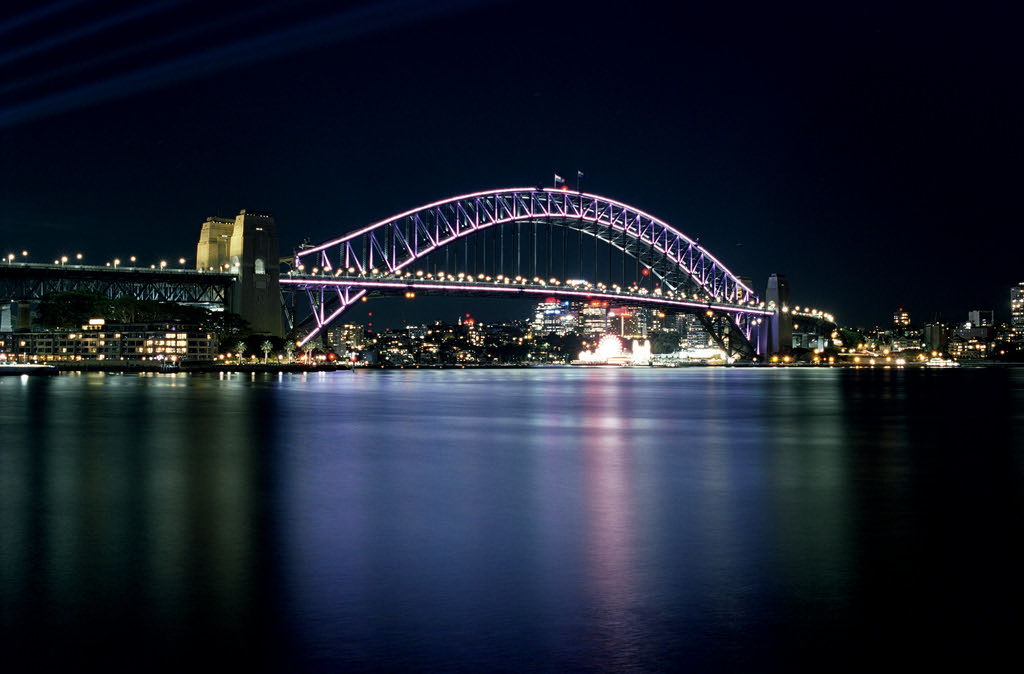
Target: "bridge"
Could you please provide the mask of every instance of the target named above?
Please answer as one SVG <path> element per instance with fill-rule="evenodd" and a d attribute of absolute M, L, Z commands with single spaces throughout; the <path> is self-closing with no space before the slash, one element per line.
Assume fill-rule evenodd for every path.
<path fill-rule="evenodd" d="M 8 261 L 0 263 L 0 298 L 7 301 L 28 302 L 38 301 L 49 293 L 83 289 L 111 299 L 127 295 L 139 299 L 202 305 L 224 305 L 228 291 L 236 279 L 234 274 L 222 272 L 205 272 L 184 269 L 68 264 L 40 264 Z"/>
<path fill-rule="evenodd" d="M 368 296 L 435 294 L 604 300 L 614 305 L 649 306 L 663 311 L 694 314 L 729 356 L 744 359 L 779 350 L 767 340 L 784 307 L 758 297 L 747 282 L 735 275 L 695 240 L 641 209 L 598 195 L 548 188 L 512 188 L 478 192 L 443 200 L 401 213 L 333 240 L 298 250 L 290 271 L 279 279 L 283 289 L 304 295 L 310 311 L 296 327 L 304 333 L 300 345 L 315 337 L 355 304 Z"/>
<path fill-rule="evenodd" d="M 84 289 L 111 298 L 122 296 L 222 307 L 240 314 L 259 333 L 282 334 L 282 312 L 301 346 L 316 337 L 358 302 L 374 296 L 458 295 L 607 302 L 608 307 L 649 307 L 665 313 L 694 314 L 715 341 L 731 358 L 748 360 L 789 349 L 794 321 L 799 319 L 803 332 L 829 336 L 836 325 L 829 314 L 790 306 L 784 279 L 771 277 L 766 298 L 757 297 L 749 282 L 735 275 L 694 239 L 635 207 L 599 195 L 544 188 L 509 188 L 462 195 L 416 208 L 315 246 L 305 246 L 287 261 L 291 269 L 281 274 L 275 224 L 268 213 L 243 211 L 234 219 L 208 218 L 200 237 L 196 270 L 63 264 L 46 265 L 0 260 L 0 300 L 19 302 L 19 330 L 29 324 L 29 304 L 54 291 Z M 308 303 L 300 315 L 299 298 Z"/>

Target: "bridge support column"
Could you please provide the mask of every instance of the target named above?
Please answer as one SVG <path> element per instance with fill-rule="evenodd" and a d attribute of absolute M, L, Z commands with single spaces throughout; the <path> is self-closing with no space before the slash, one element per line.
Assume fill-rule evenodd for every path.
<path fill-rule="evenodd" d="M 17 326 L 16 330 L 20 332 L 29 332 L 31 329 L 31 306 L 29 302 L 19 301 L 17 304 Z"/>
<path fill-rule="evenodd" d="M 790 352 L 792 348 L 793 328 L 793 323 L 789 305 L 790 290 L 786 277 L 780 274 L 771 274 L 769 278 L 765 298 L 767 307 L 775 311 L 774 315 L 766 320 L 767 325 L 758 331 L 759 347 L 758 351 L 762 356 L 769 357 L 773 354 Z"/>

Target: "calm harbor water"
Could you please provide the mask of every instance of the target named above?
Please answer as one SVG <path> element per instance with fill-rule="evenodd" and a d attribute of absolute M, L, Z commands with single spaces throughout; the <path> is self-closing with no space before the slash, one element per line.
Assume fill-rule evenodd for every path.
<path fill-rule="evenodd" d="M 961 662 L 983 670 L 1016 653 L 1019 602 L 1024 596 L 1024 369 L 890 370 L 726 368 L 660 369 L 554 369 L 339 372 L 302 375 L 74 375 L 0 379 L 0 670 L 37 671 L 52 666 L 139 672 L 170 665 L 208 671 L 229 667 L 272 672 L 367 671 L 789 671 L 826 671 L 858 665 L 884 670 Z"/>

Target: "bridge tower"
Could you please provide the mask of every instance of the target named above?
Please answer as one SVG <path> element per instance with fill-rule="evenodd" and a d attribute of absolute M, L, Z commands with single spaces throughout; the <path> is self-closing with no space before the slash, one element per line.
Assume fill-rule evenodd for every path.
<path fill-rule="evenodd" d="M 254 333 L 282 336 L 283 332 L 280 293 L 279 242 L 273 217 L 269 213 L 244 209 L 233 220 L 221 218 L 208 218 L 203 226 L 197 250 L 197 268 L 201 270 L 230 270 L 238 279 L 229 293 L 228 308 L 248 322 Z"/>
<path fill-rule="evenodd" d="M 768 318 L 768 326 L 766 330 L 759 331 L 759 351 L 762 355 L 767 356 L 772 354 L 789 352 L 792 347 L 793 323 L 792 316 L 790 312 L 790 288 L 786 276 L 779 274 L 770 274 L 768 281 L 765 298 L 767 308 L 774 310 L 774 315 Z"/>

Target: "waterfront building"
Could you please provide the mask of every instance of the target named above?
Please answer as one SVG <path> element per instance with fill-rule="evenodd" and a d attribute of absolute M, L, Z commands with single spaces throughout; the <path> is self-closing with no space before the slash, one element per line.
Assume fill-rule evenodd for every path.
<path fill-rule="evenodd" d="M 948 345 L 948 331 L 945 325 L 938 323 L 929 323 L 924 325 L 923 336 L 923 348 L 928 351 L 934 351 L 938 353 L 946 353 Z"/>
<path fill-rule="evenodd" d="M 203 331 L 196 326 L 173 324 L 140 324 L 106 325 L 99 319 L 76 331 L 49 331 L 0 334 L 0 359 L 11 361 L 32 362 L 102 361 L 185 360 L 213 361 L 218 357 L 219 337 L 214 333 Z"/>
<path fill-rule="evenodd" d="M 920 334 L 915 331 L 909 331 L 895 335 L 891 342 L 890 350 L 894 353 L 896 353 L 910 349 L 917 349 L 922 348 L 923 344 Z"/>
<path fill-rule="evenodd" d="M 339 348 L 356 349 L 361 348 L 364 338 L 364 327 L 356 324 L 345 324 L 334 326 L 327 330 L 326 334 L 328 343 Z"/>

